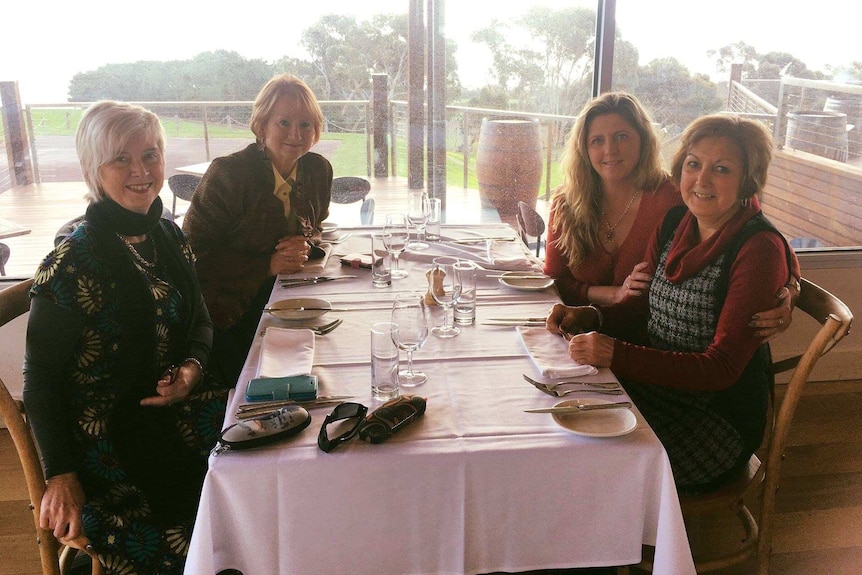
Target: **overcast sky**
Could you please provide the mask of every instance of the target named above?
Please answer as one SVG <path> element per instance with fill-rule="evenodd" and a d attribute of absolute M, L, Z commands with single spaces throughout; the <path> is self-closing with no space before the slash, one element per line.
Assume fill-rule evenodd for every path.
<path fill-rule="evenodd" d="M 93 70 L 105 64 L 152 60 L 188 59 L 201 52 L 223 49 L 237 52 L 247 58 L 260 58 L 270 62 L 284 55 L 301 57 L 305 55 L 298 43 L 302 31 L 326 14 L 337 13 L 365 19 L 371 14 L 405 12 L 408 0 L 326 0 L 319 2 L 244 3 L 236 5 L 188 0 L 149 0 L 144 3 L 119 3 L 102 0 L 72 3 L 62 0 L 41 0 L 37 2 L 12 1 L 4 3 L 3 56 L 0 62 L 0 80 L 17 80 L 24 104 L 66 102 L 69 81 L 75 73 Z M 643 65 L 655 57 L 674 56 L 694 71 L 713 73 L 706 51 L 743 40 L 761 52 L 786 51 L 803 60 L 812 69 L 823 69 L 824 64 L 845 65 L 862 59 L 862 4 L 856 0 L 835 0 L 820 10 L 810 3 L 803 9 L 782 0 L 724 0 L 719 3 L 693 3 L 689 0 L 662 0 L 660 12 L 656 10 L 659 0 L 617 0 L 617 24 L 623 38 L 637 45 Z M 484 85 L 489 62 L 486 51 L 469 40 L 470 34 L 495 18 L 504 21 L 527 12 L 528 3 L 521 0 L 449 0 L 446 4 L 446 35 L 458 42 L 459 75 L 466 86 Z M 596 0 L 538 0 L 534 5 L 555 8 L 574 6 L 596 7 Z"/>

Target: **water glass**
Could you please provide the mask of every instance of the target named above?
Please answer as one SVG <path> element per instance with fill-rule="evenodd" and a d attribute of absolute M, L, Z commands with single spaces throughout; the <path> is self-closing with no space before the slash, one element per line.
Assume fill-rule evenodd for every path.
<path fill-rule="evenodd" d="M 450 321 L 449 309 L 453 307 L 458 300 L 462 289 L 459 270 L 455 266 L 459 260 L 453 257 L 446 256 L 434 258 L 431 272 L 428 276 L 429 290 L 434 300 L 443 308 L 444 316 L 443 324 L 432 329 L 432 333 L 438 337 L 445 338 L 457 336 L 461 331 Z"/>
<path fill-rule="evenodd" d="M 399 359 L 399 350 L 393 341 L 392 334 L 393 324 L 389 322 L 380 322 L 373 324 L 371 330 L 371 387 L 373 397 L 382 400 L 389 400 L 399 395 L 398 377 Z"/>
<path fill-rule="evenodd" d="M 429 206 L 429 214 L 425 229 L 425 239 L 428 241 L 439 241 L 441 233 L 442 209 L 442 201 L 438 198 L 431 198 L 428 200 Z"/>
<path fill-rule="evenodd" d="M 467 325 L 474 324 L 476 317 L 476 310 L 477 290 L 476 286 L 478 266 L 474 262 L 467 260 L 459 260 L 454 266 L 460 275 L 461 287 L 461 292 L 459 297 L 454 306 L 454 321 L 456 324 Z"/>
<path fill-rule="evenodd" d="M 390 255 L 387 247 L 387 243 L 391 236 L 384 232 L 374 232 L 371 237 L 372 243 L 372 247 L 371 251 L 372 257 L 372 283 L 374 287 L 387 287 L 391 285 L 392 278 L 391 271 Z"/>

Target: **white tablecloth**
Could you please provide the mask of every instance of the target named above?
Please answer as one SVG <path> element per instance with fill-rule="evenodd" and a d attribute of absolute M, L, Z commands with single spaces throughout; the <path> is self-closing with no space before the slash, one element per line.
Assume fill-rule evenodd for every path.
<path fill-rule="evenodd" d="M 402 392 L 420 394 L 428 400 L 427 414 L 384 444 L 372 445 L 356 439 L 327 454 L 317 448 L 316 435 L 329 408 L 312 409 L 313 423 L 301 434 L 280 444 L 244 452 L 227 452 L 211 458 L 185 573 L 209 575 L 230 567 L 248 574 L 387 574 L 474 573 L 631 564 L 639 562 L 642 544 L 656 545 L 655 574 L 692 575 L 694 570 L 669 463 L 661 444 L 638 413 L 638 429 L 615 439 L 576 436 L 557 426 L 549 414 L 524 414 L 524 408 L 553 405 L 557 400 L 540 392 L 523 380 L 520 374 L 538 375 L 513 327 L 481 325 L 482 317 L 545 314 L 557 297 L 552 287 L 542 292 L 517 292 L 490 278 L 480 283 L 477 325 L 463 327 L 460 336 L 446 340 L 432 336 L 415 355 L 415 363 L 429 375 L 426 385 Z M 275 289 L 271 300 L 313 295 L 352 311 L 332 312 L 310 323 L 322 323 L 338 316 L 346 322 L 335 331 L 316 340 L 314 371 L 320 378 L 320 394 L 349 394 L 372 409 L 379 405 L 370 395 L 369 330 L 372 322 L 388 320 L 394 292 L 424 287 L 424 263 L 405 261 L 411 275 L 387 288 L 372 288 L 369 271 L 345 268 L 332 257 L 325 273 L 360 275 L 356 280 L 333 282 L 308 288 Z M 335 254 L 370 250 L 368 230 L 359 230 Z M 259 357 L 259 337 L 251 350 L 241 383 L 253 375 Z M 235 393 L 226 418 L 226 426 L 242 397 Z M 262 326 L 286 324 L 265 316 Z M 614 380 L 611 373 L 601 370 L 598 379 Z"/>

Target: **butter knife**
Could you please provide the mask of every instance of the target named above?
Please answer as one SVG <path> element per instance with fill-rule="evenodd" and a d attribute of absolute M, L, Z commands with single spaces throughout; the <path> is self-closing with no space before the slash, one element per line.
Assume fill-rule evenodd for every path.
<path fill-rule="evenodd" d="M 314 284 L 345 279 L 355 278 L 358 276 L 352 275 L 342 275 L 344 276 L 331 277 L 327 276 L 304 278 L 286 279 L 278 280 L 282 288 L 297 287 L 297 286 L 314 285 Z"/>
<path fill-rule="evenodd" d="M 624 408 L 629 409 L 633 406 L 631 402 L 618 402 L 616 403 L 588 404 L 580 404 L 568 406 L 559 406 L 544 408 L 525 409 L 524 412 L 531 413 L 574 413 L 586 411 L 605 409 L 615 409 Z"/>

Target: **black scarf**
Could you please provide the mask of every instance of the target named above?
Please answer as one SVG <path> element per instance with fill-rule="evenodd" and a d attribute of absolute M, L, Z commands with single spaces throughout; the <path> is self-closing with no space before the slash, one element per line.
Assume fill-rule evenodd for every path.
<path fill-rule="evenodd" d="M 167 366 L 156 363 L 155 305 L 147 283 L 135 265 L 129 250 L 117 235 L 147 235 L 165 266 L 167 278 L 182 295 L 188 321 L 173 334 L 167 360 L 176 364 L 187 356 L 189 330 L 199 312 L 200 291 L 193 268 L 184 255 L 169 222 L 161 220 L 162 202 L 157 196 L 146 214 L 131 212 L 108 198 L 88 206 L 84 220 L 90 225 L 99 247 L 105 251 L 111 277 L 121 286 L 117 303 L 118 322 L 123 326 L 123 351 L 116 369 L 117 405 L 107 419 L 118 459 L 132 481 L 143 491 L 151 505 L 154 521 L 167 525 L 193 514 L 207 463 L 188 448 L 180 435 L 173 412 L 181 405 L 159 408 L 139 406 L 141 399 L 155 394 L 156 382 Z"/>

